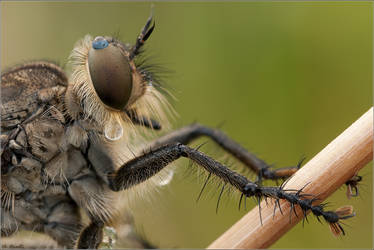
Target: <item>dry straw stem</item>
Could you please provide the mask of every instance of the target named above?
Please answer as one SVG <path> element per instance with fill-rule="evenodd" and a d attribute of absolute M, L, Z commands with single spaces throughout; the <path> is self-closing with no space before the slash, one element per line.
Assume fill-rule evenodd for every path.
<path fill-rule="evenodd" d="M 370 109 L 320 152 L 291 177 L 284 189 L 301 189 L 305 184 L 309 183 L 303 191 L 310 194 L 318 195 L 320 203 L 333 193 L 363 167 L 373 159 L 373 108 Z M 299 206 L 297 209 L 298 219 L 292 213 L 292 221 L 290 224 L 290 203 L 281 200 L 283 215 L 277 210 L 273 220 L 273 201 L 268 201 L 269 205 L 262 201 L 261 206 L 261 210 L 263 225 L 260 224 L 258 207 L 256 207 L 247 214 L 216 240 L 207 248 L 212 249 L 219 249 L 252 248 L 256 249 L 269 247 L 302 219 L 302 212 Z"/>

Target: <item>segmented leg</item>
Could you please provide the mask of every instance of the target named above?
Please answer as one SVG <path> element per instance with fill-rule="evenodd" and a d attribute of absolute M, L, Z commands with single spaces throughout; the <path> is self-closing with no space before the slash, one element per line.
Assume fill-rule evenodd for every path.
<path fill-rule="evenodd" d="M 176 143 L 188 144 L 192 141 L 202 136 L 206 136 L 210 138 L 225 150 L 239 160 L 257 174 L 260 183 L 262 178 L 274 180 L 285 179 L 289 177 L 299 169 L 302 161 L 296 166 L 282 168 L 271 170 L 269 165 L 264 161 L 258 158 L 253 154 L 249 152 L 239 144 L 227 136 L 220 130 L 206 127 L 199 124 L 192 124 L 172 132 L 158 139 L 151 143 L 150 148 L 154 149 L 164 145 Z"/>
<path fill-rule="evenodd" d="M 114 201 L 111 197 L 110 192 L 113 192 L 102 181 L 98 179 L 92 174 L 84 175 L 72 181 L 69 186 L 68 191 L 73 200 L 78 204 L 78 206 L 84 209 L 91 219 L 91 223 L 81 232 L 78 238 L 77 245 L 78 249 L 97 248 L 102 241 L 103 235 L 103 229 L 104 225 L 112 216 L 113 207 L 112 206 Z"/>
<path fill-rule="evenodd" d="M 203 168 L 209 173 L 208 178 L 212 175 L 219 177 L 224 183 L 223 188 L 227 183 L 234 187 L 242 193 L 242 197 L 255 197 L 258 203 L 264 198 L 274 198 L 280 210 L 279 200 L 287 200 L 293 209 L 297 204 L 303 211 L 303 217 L 306 217 L 307 212 L 310 211 L 319 219 L 321 215 L 330 225 L 335 234 L 345 233 L 338 221 L 354 216 L 352 209 L 346 208 L 344 212 L 324 211 L 324 204 L 317 205 L 313 205 L 315 198 L 309 200 L 310 195 L 302 193 L 302 189 L 298 190 L 284 190 L 283 185 L 279 187 L 262 187 L 260 182 L 254 183 L 250 181 L 245 177 L 231 170 L 225 166 L 195 149 L 191 148 L 179 142 L 188 143 L 200 136 L 205 135 L 210 137 L 225 149 L 231 153 L 244 163 L 247 163 L 255 172 L 263 174 L 263 177 L 276 180 L 287 177 L 292 173 L 296 171 L 298 167 L 294 167 L 271 171 L 266 163 L 254 156 L 228 137 L 218 130 L 207 128 L 197 124 L 186 127 L 160 138 L 152 143 L 150 147 L 152 150 L 127 162 L 116 171 L 107 173 L 109 186 L 114 191 L 121 191 L 143 182 L 156 174 L 170 163 L 182 157 L 189 158 Z M 92 224 L 84 230 L 78 242 L 78 246 L 83 247 L 87 247 L 86 239 L 97 239 L 99 236 L 100 226 Z"/>
<path fill-rule="evenodd" d="M 211 158 L 198 151 L 180 143 L 176 143 L 169 145 L 163 146 L 133 159 L 126 163 L 118 170 L 108 176 L 110 188 L 115 191 L 123 190 L 145 181 L 157 173 L 170 163 L 182 157 L 188 158 L 195 162 L 202 167 L 208 172 L 220 178 L 225 183 L 231 185 L 241 192 L 245 197 L 255 197 L 259 203 L 262 198 L 272 198 L 276 200 L 287 200 L 293 207 L 297 205 L 301 207 L 305 217 L 307 211 L 311 211 L 317 218 L 321 216 L 327 221 L 333 230 L 334 234 L 345 234 L 339 222 L 342 219 L 346 219 L 354 216 L 353 208 L 348 206 L 336 211 L 324 211 L 324 204 L 314 205 L 312 203 L 318 199 L 314 198 L 307 198 L 313 195 L 302 193 L 302 189 L 298 190 L 287 190 L 283 189 L 283 185 L 279 187 L 264 187 L 257 183 L 253 183 L 243 176 L 231 170 L 225 166 Z"/>
<path fill-rule="evenodd" d="M 101 242 L 102 242 L 103 236 L 103 230 L 104 224 L 100 222 L 91 222 L 91 224 L 84 229 L 81 233 L 78 240 L 77 248 L 80 249 L 97 249 Z"/>

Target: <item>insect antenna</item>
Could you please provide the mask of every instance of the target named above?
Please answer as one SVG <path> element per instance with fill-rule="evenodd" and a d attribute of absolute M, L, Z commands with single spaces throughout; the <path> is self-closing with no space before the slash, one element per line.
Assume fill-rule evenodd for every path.
<path fill-rule="evenodd" d="M 144 44 L 145 42 L 149 37 L 153 31 L 155 27 L 155 22 L 152 23 L 154 24 L 150 27 L 151 24 L 153 19 L 153 14 L 152 12 L 141 32 L 137 38 L 136 43 L 132 49 L 129 56 L 130 60 L 131 60 L 138 54 L 140 49 Z"/>

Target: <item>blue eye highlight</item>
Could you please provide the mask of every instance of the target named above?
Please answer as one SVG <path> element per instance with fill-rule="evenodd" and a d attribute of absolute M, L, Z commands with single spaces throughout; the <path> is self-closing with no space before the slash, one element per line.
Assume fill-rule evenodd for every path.
<path fill-rule="evenodd" d="M 104 37 L 99 36 L 97 37 L 96 37 L 92 43 L 93 48 L 96 49 L 103 49 L 107 47 L 109 43 L 108 42 Z"/>

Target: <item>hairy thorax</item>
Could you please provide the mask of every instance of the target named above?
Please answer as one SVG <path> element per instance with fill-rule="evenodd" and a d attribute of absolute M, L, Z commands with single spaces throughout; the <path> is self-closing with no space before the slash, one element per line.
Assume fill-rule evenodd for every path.
<path fill-rule="evenodd" d="M 75 242 L 82 227 L 82 219 L 80 214 L 79 207 L 86 207 L 88 214 L 98 214 L 101 221 L 110 221 L 114 210 L 110 206 L 113 192 L 105 185 L 105 174 L 114 170 L 109 156 L 97 146 L 101 144 L 102 139 L 99 135 L 94 136 L 95 132 L 91 127 L 87 128 L 84 121 L 72 120 L 66 112 L 64 102 L 66 90 L 65 86 L 58 86 L 59 93 L 53 91 L 54 86 L 36 86 L 40 88 L 39 95 L 31 99 L 24 99 L 24 108 L 21 103 L 22 99 L 9 98 L 8 102 L 3 97 L 2 116 L 7 113 L 12 103 L 17 101 L 18 105 L 14 105 L 13 112 L 22 109 L 26 111 L 20 115 L 12 117 L 7 123 L 3 123 L 1 139 L 2 146 L 1 198 L 2 213 L 1 218 L 1 236 L 8 236 L 21 229 L 47 233 L 62 246 L 73 247 Z M 16 82 L 18 87 L 28 89 L 27 83 Z M 91 142 L 88 138 L 91 132 L 96 139 Z M 95 166 L 91 165 L 91 160 L 95 160 Z M 97 173 L 101 173 L 103 177 L 99 177 Z M 35 105 L 28 105 L 36 101 Z M 11 92 L 10 96 L 14 96 Z"/>
<path fill-rule="evenodd" d="M 1 218 L 1 234 L 6 237 L 22 229 L 46 233 L 54 239 L 63 247 L 97 247 L 101 241 L 103 226 L 110 224 L 121 209 L 115 191 L 122 190 L 138 181 L 136 171 L 131 175 L 118 176 L 118 170 L 125 163 L 138 154 L 154 130 L 168 127 L 171 108 L 166 98 L 164 89 L 146 64 L 134 60 L 140 53 L 140 49 L 154 29 L 149 18 L 135 46 L 127 45 L 114 38 L 99 36 L 95 38 L 87 35 L 74 46 L 69 58 L 71 70 L 69 78 L 57 64 L 41 61 L 31 62 L 6 70 L 1 77 L 1 182 L 1 204 L 3 211 Z M 97 242 L 89 240 L 97 233 Z M 117 187 L 114 179 L 121 182 Z"/>

